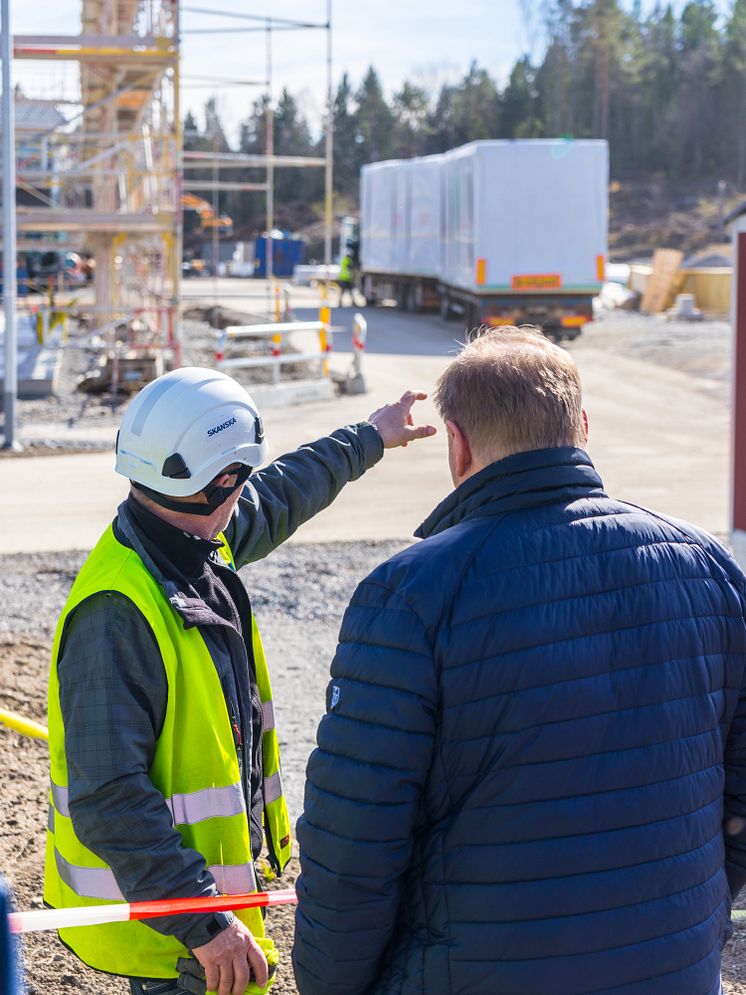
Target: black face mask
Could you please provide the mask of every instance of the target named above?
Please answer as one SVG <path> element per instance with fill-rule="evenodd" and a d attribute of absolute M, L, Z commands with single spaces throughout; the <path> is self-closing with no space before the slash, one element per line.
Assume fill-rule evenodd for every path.
<path fill-rule="evenodd" d="M 172 511 L 205 517 L 210 515 L 238 489 L 242 488 L 254 468 L 243 464 L 239 469 L 230 472 L 237 478 L 235 484 L 230 487 L 220 487 L 211 481 L 200 493 L 205 495 L 207 503 L 192 503 L 188 504 L 153 490 L 146 486 L 135 481 L 131 483 L 151 500 L 160 506 Z"/>

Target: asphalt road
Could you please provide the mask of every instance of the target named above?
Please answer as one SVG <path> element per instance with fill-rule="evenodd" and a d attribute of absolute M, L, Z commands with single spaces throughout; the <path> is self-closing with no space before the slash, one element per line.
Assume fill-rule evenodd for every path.
<path fill-rule="evenodd" d="M 611 494 L 682 517 L 720 535 L 728 530 L 729 413 L 724 399 L 702 389 L 696 368 L 684 370 L 606 348 L 605 337 L 617 334 L 625 317 L 617 316 L 607 325 L 601 324 L 569 346 L 580 367 L 591 426 L 589 449 Z M 112 471 L 111 453 L 0 460 L 0 551 L 87 549 L 93 544 L 127 487 Z M 460 326 L 429 315 L 407 315 L 390 308 L 368 309 L 368 348 L 363 365 L 369 393 L 289 408 L 267 408 L 265 421 L 272 454 L 278 455 L 344 424 L 366 418 L 377 407 L 411 387 L 428 391 L 459 346 Z M 300 530 L 295 541 L 311 542 L 406 539 L 450 488 L 443 430 L 433 438 L 387 454 L 381 464 L 342 494 L 334 505 Z M 338 328 L 332 365 L 342 372 L 350 365 L 353 308 L 335 309 L 333 321 Z M 416 406 L 417 418 L 441 425 L 430 399 Z M 313 303 L 313 293 L 303 290 L 300 303 Z M 310 309 L 297 311 L 300 318 L 316 314 Z M 99 432 L 114 439 L 112 426 Z M 668 349 L 677 350 L 675 338 Z"/>

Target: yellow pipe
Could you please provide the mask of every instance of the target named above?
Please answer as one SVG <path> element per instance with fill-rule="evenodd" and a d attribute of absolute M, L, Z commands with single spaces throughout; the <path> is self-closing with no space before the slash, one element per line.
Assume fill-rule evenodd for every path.
<path fill-rule="evenodd" d="M 26 736 L 39 739 L 48 740 L 49 736 L 47 728 L 32 720 L 23 717 L 15 713 L 0 709 L 0 722 L 12 729 Z"/>

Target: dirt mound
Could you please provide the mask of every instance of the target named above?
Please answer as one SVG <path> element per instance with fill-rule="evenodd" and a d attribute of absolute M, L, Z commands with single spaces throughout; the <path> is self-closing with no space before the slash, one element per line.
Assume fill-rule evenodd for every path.
<path fill-rule="evenodd" d="M 743 194 L 733 190 L 721 200 L 712 184 L 680 185 L 663 178 L 654 177 L 649 179 L 615 180 L 610 185 L 609 256 L 619 262 L 650 256 L 656 247 L 677 248 L 688 254 L 702 252 L 714 243 L 722 243 L 728 238 L 722 223 L 725 215 L 742 200 Z"/>

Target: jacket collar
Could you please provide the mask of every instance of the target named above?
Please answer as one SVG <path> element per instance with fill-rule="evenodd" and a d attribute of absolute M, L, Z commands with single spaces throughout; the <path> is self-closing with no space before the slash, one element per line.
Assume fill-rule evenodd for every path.
<path fill-rule="evenodd" d="M 161 570 L 183 585 L 203 573 L 206 562 L 222 545 L 222 541 L 202 538 L 177 527 L 155 514 L 147 507 L 136 499 L 131 492 L 126 501 L 127 515 L 135 527 L 143 543 L 151 553 L 151 558 L 160 565 Z"/>
<path fill-rule="evenodd" d="M 114 524 L 115 537 L 118 532 L 126 545 L 130 546 L 142 561 L 146 569 L 161 588 L 172 607 L 183 619 L 185 628 L 207 624 L 228 626 L 227 622 L 210 609 L 191 586 L 176 583 L 174 579 L 166 576 L 156 563 L 141 540 L 125 500 L 118 508 Z M 221 542 L 214 542 L 214 548 L 220 548 Z"/>
<path fill-rule="evenodd" d="M 415 532 L 415 537 L 424 538 L 435 535 L 469 518 L 491 516 L 515 510 L 555 503 L 564 503 L 586 497 L 605 497 L 603 485 L 588 454 L 582 449 L 571 447 L 559 447 L 516 454 L 492 463 L 465 481 L 442 501 Z"/>

